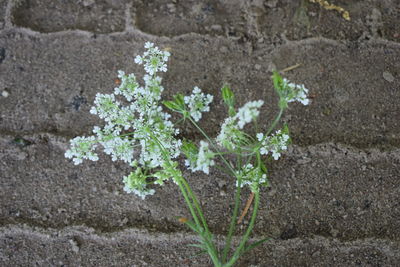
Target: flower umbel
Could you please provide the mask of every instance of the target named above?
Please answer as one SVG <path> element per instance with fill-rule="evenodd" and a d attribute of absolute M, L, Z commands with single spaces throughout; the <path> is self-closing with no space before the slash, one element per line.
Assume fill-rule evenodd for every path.
<path fill-rule="evenodd" d="M 192 162 L 188 161 L 185 163 L 190 165 L 189 169 L 190 168 L 193 172 L 198 171 L 202 171 L 207 174 L 209 174 L 209 167 L 215 165 L 215 161 L 213 160 L 214 156 L 214 153 L 210 150 L 208 142 L 200 141 L 200 147 L 195 162 L 192 158 Z"/>
<path fill-rule="evenodd" d="M 263 133 L 258 133 L 257 135 L 257 139 L 261 142 L 260 153 L 262 155 L 266 155 L 271 152 L 273 159 L 278 160 L 281 155 L 281 152 L 288 149 L 287 148 L 290 140 L 290 136 L 280 130 L 278 130 L 274 135 L 265 137 Z"/>
<path fill-rule="evenodd" d="M 143 199 L 148 195 L 152 195 L 156 192 L 155 191 L 154 189 L 149 189 L 145 186 L 147 186 L 147 180 L 148 176 L 143 173 L 141 168 L 137 168 L 134 172 L 131 172 L 128 176 L 124 176 L 123 179 L 123 183 L 125 184 L 124 189 L 127 193 L 133 193 L 137 195 Z"/>
<path fill-rule="evenodd" d="M 197 87 L 194 87 L 192 94 L 192 95 L 184 97 L 184 103 L 188 105 L 189 109 L 189 113 L 190 115 L 196 122 L 200 120 L 202 116 L 202 112 L 208 112 L 210 109 L 209 105 L 212 101 L 213 100 L 213 96 L 209 94 L 205 95 L 206 94 L 202 93 L 201 89 Z"/>
<path fill-rule="evenodd" d="M 260 112 L 259 111 L 264 102 L 261 100 L 253 101 L 246 103 L 243 107 L 239 108 L 238 112 L 233 116 L 227 117 L 222 125 L 220 133 L 217 137 L 216 140 L 219 145 L 224 147 L 229 150 L 233 150 L 248 142 L 248 138 L 246 133 L 242 130 L 246 124 L 251 122 L 252 120 L 256 120 Z"/>
<path fill-rule="evenodd" d="M 241 170 L 237 171 L 237 175 L 241 180 L 241 187 L 248 186 L 249 186 L 251 191 L 254 192 L 258 192 L 260 187 L 264 185 L 268 185 L 267 180 L 267 174 L 263 173 L 261 169 L 256 167 L 256 168 L 251 164 L 250 163 L 244 166 L 243 166 Z M 240 181 L 236 180 L 236 186 L 238 186 Z"/>
<path fill-rule="evenodd" d="M 143 56 L 137 56 L 135 59 L 135 63 L 140 64 L 138 65 L 144 64 L 144 68 L 147 73 L 152 76 L 153 75 L 158 72 L 165 72 L 167 71 L 167 67 L 166 62 L 167 62 L 170 55 L 171 54 L 167 51 L 162 51 L 157 48 L 159 47 L 155 47 L 153 43 L 147 42 L 146 41 L 145 48 L 148 50 L 144 52 Z"/>

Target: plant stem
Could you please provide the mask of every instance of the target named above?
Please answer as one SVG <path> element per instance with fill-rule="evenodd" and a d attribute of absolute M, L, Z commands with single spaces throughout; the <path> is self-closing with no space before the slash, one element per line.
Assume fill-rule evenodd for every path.
<path fill-rule="evenodd" d="M 225 262 L 228 253 L 231 245 L 231 239 L 236 227 L 236 218 L 238 213 L 240 201 L 241 189 L 241 178 L 238 178 L 238 185 L 236 189 L 235 196 L 235 204 L 234 208 L 233 213 L 230 224 L 228 234 L 224 248 L 222 256 L 222 262 Z"/>
<path fill-rule="evenodd" d="M 203 213 L 195 195 L 186 181 L 180 174 L 179 177 L 175 177 L 179 187 L 186 202 L 199 231 L 203 228 L 206 233 L 199 233 L 204 240 L 207 246 L 207 250 L 212 260 L 216 266 L 220 266 L 220 262 L 219 260 L 217 251 L 213 242 L 208 237 L 212 236 L 210 232 Z M 168 154 L 164 147 L 158 139 L 153 134 L 149 132 L 150 136 L 156 141 L 161 150 L 167 164 L 171 167 L 169 159 Z M 204 227 L 201 227 L 201 224 L 190 200 L 191 198 Z"/>
<path fill-rule="evenodd" d="M 238 247 L 235 251 L 234 254 L 228 263 L 225 264 L 226 267 L 231 266 L 236 262 L 241 254 L 244 247 L 254 226 L 256 217 L 257 217 L 257 213 L 260 199 L 259 192 L 254 192 L 255 198 L 254 207 L 253 211 L 249 226 L 248 227 L 245 234 L 242 239 Z"/>
<path fill-rule="evenodd" d="M 279 121 L 283 113 L 284 109 L 281 108 L 277 116 L 274 120 L 273 122 L 268 130 L 265 135 L 266 136 L 268 136 L 276 126 L 276 125 Z M 263 137 L 265 138 L 267 137 Z"/>
<path fill-rule="evenodd" d="M 234 169 L 233 168 L 230 163 L 228 163 L 226 159 L 221 155 L 221 153 L 217 147 L 207 134 L 203 131 L 199 125 L 190 117 L 189 118 L 189 119 L 191 122 L 200 132 L 208 141 L 211 144 L 213 148 L 217 153 L 217 155 L 221 158 L 224 163 L 232 173 L 236 178 L 236 173 Z"/>

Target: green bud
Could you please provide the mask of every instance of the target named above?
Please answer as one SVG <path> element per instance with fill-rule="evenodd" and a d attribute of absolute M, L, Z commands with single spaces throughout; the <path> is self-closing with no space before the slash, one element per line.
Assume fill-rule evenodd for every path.
<path fill-rule="evenodd" d="M 236 113 L 234 106 L 235 98 L 233 93 L 229 86 L 230 85 L 225 84 L 221 89 L 222 95 L 223 100 L 228 107 L 229 109 L 229 116 L 234 116 Z"/>
<path fill-rule="evenodd" d="M 281 91 L 282 92 L 284 88 L 282 88 L 283 80 L 281 76 L 277 71 L 273 71 L 273 78 L 272 76 L 274 87 L 278 94 L 281 95 Z"/>

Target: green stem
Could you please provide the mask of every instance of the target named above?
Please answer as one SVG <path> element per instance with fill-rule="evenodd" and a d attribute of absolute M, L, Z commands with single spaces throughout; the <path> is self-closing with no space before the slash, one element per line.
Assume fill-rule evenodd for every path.
<path fill-rule="evenodd" d="M 245 245 L 248 240 L 250 233 L 251 233 L 254 226 L 256 217 L 257 217 L 257 213 L 260 199 L 259 192 L 255 192 L 254 195 L 255 195 L 255 199 L 253 211 L 249 226 L 248 227 L 245 234 L 242 239 L 238 247 L 235 251 L 234 254 L 228 263 L 225 264 L 226 267 L 231 266 L 237 261 L 240 256 Z"/>
<path fill-rule="evenodd" d="M 276 126 L 280 119 L 283 113 L 284 109 L 281 108 L 277 116 L 266 133 L 264 137 L 264 139 L 271 133 Z"/>
<path fill-rule="evenodd" d="M 205 218 L 198 201 L 195 195 L 191 189 L 189 185 L 186 180 L 182 178 L 183 183 L 190 196 L 192 199 L 196 209 L 199 215 L 204 227 L 205 231 L 209 234 L 210 234 L 210 230 L 209 229 Z"/>
<path fill-rule="evenodd" d="M 191 122 L 200 132 L 208 141 L 212 146 L 215 151 L 216 151 L 218 156 L 221 158 L 224 163 L 232 173 L 236 178 L 236 173 L 230 163 L 228 163 L 226 159 L 221 155 L 221 153 L 217 147 L 214 143 L 209 137 L 201 128 L 190 116 L 189 119 Z"/>
<path fill-rule="evenodd" d="M 183 177 L 180 177 L 180 180 L 179 184 L 181 191 L 185 198 L 185 200 L 189 208 L 197 226 L 201 228 L 201 225 L 199 221 L 191 203 L 189 199 L 189 197 L 191 198 L 200 217 L 200 219 L 203 225 L 203 229 L 204 229 L 206 233 L 202 233 L 201 236 L 205 242 L 207 246 L 207 250 L 215 266 L 220 266 L 220 262 L 219 260 L 217 251 L 214 244 L 212 240 L 209 240 L 209 237 L 211 237 L 211 234 L 202 211 L 195 196 L 187 182 Z M 187 192 L 185 190 L 186 188 Z"/>
<path fill-rule="evenodd" d="M 191 213 L 194 220 L 200 231 L 201 224 L 194 209 L 190 199 L 191 198 L 197 211 L 203 225 L 203 229 L 206 231 L 206 235 L 202 234 L 201 235 L 206 243 L 208 248 L 208 252 L 213 261 L 216 267 L 220 265 L 220 264 L 215 246 L 210 238 L 211 234 L 209 230 L 204 216 L 196 197 L 188 184 L 185 179 L 181 176 L 175 177 L 177 181 L 179 187 L 182 193 Z M 165 159 L 167 164 L 171 167 L 168 155 L 164 147 L 158 139 L 153 134 L 149 132 L 149 134 L 157 143 L 160 148 Z"/>
<path fill-rule="evenodd" d="M 227 238 L 223 252 L 222 257 L 222 262 L 224 263 L 226 260 L 227 255 L 231 246 L 231 244 L 232 236 L 235 230 L 236 226 L 236 220 L 238 213 L 240 201 L 241 187 L 241 178 L 238 178 L 238 185 L 235 194 L 235 204 L 234 208 L 233 213 L 230 224 Z"/>

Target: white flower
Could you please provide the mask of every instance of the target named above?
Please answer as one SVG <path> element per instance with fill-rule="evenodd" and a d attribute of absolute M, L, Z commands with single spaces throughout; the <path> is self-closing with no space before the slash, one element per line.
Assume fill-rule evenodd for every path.
<path fill-rule="evenodd" d="M 139 85 L 134 74 L 124 75 L 126 74 L 122 71 L 118 71 L 118 76 L 121 80 L 120 86 L 114 89 L 114 94 L 117 95 L 121 95 L 125 97 L 127 101 L 131 101 L 133 99 L 135 92 L 139 86 Z"/>
<path fill-rule="evenodd" d="M 146 42 L 144 47 L 148 50 L 142 55 L 144 56 L 136 56 L 135 59 L 135 63 L 140 64 L 144 64 L 144 68 L 147 73 L 152 76 L 156 73 L 160 71 L 165 72 L 167 71 L 167 67 L 166 62 L 167 62 L 170 55 L 170 53 L 166 51 L 162 51 L 157 47 L 155 47 L 153 43 L 147 42 Z"/>
<path fill-rule="evenodd" d="M 200 146 L 198 156 L 197 154 L 197 159 L 195 163 L 195 166 L 191 166 L 190 168 L 193 172 L 198 171 L 202 171 L 207 174 L 209 174 L 209 167 L 215 165 L 215 163 L 213 159 L 214 157 L 214 153 L 209 149 L 209 145 L 207 142 L 201 141 L 200 142 Z M 190 166 L 190 161 L 188 161 L 184 163 Z"/>
<path fill-rule="evenodd" d="M 155 191 L 154 189 L 148 189 L 147 186 L 147 176 L 143 173 L 141 168 L 137 168 L 134 172 L 132 172 L 127 176 L 123 176 L 124 190 L 128 193 L 133 193 L 137 195 L 143 199 L 148 195 L 152 195 L 156 192 Z"/>
<path fill-rule="evenodd" d="M 129 138 L 123 138 L 115 136 L 111 139 L 104 141 L 100 142 L 104 147 L 104 152 L 107 154 L 111 155 L 113 161 L 120 160 L 121 160 L 127 163 L 132 163 L 133 161 L 133 151 L 134 153 L 132 142 Z"/>
<path fill-rule="evenodd" d="M 307 105 L 309 104 L 309 100 L 307 97 L 308 91 L 309 90 L 303 86 L 305 85 L 299 85 L 291 82 L 285 78 L 283 80 L 283 86 L 286 91 L 284 97 L 287 103 L 297 101 L 303 104 L 303 105 Z"/>
<path fill-rule="evenodd" d="M 219 145 L 232 150 L 236 148 L 237 142 L 240 140 L 237 138 L 240 133 L 240 131 L 236 121 L 236 117 L 229 117 L 224 120 L 224 121 L 221 127 L 221 130 L 219 135 L 217 136 L 216 140 L 218 144 Z"/>
<path fill-rule="evenodd" d="M 119 102 L 115 100 L 115 96 L 112 94 L 105 94 L 97 93 L 96 96 L 94 103 L 96 105 L 91 108 L 90 113 L 93 114 L 98 115 L 101 119 L 105 119 L 109 121 L 115 118 L 119 109 L 120 104 Z"/>
<path fill-rule="evenodd" d="M 140 65 L 143 64 L 143 58 L 142 57 L 138 55 L 139 56 L 136 56 L 134 61 L 136 61 L 134 62 Z"/>
<path fill-rule="evenodd" d="M 83 159 L 98 160 L 98 156 L 94 152 L 98 143 L 102 144 L 105 153 L 111 156 L 113 161 L 121 160 L 138 169 L 138 170 L 128 176 L 124 177 L 125 191 L 134 193 L 143 198 L 147 195 L 154 194 L 154 190 L 145 188 L 148 183 L 155 183 L 154 180 L 146 180 L 156 167 L 159 178 L 156 182 L 160 184 L 165 180 L 172 177 L 174 181 L 179 178 L 178 165 L 172 160 L 179 156 L 182 143 L 176 136 L 179 132 L 170 120 L 171 116 L 162 110 L 161 102 L 161 95 L 164 89 L 161 85 L 161 78 L 155 75 L 159 71 L 167 71 L 166 63 L 170 55 L 169 52 L 160 51 L 154 44 L 147 42 L 145 46 L 147 50 L 142 55 L 135 58 L 136 63 L 143 64 L 147 73 L 144 77 L 145 86 L 140 86 L 134 74 L 127 74 L 123 71 L 118 71 L 118 77 L 121 81 L 120 85 L 114 89 L 114 94 L 97 94 L 90 112 L 98 116 L 105 121 L 104 127 L 95 126 L 92 131 L 96 136 L 86 137 L 77 137 L 71 141 L 71 147 L 65 154 L 67 158 L 72 158 L 75 164 L 81 163 Z M 133 152 L 137 148 L 140 152 L 136 161 Z M 121 103 L 115 98 L 121 96 L 126 99 Z M 146 168 L 145 175 L 140 169 L 140 165 Z M 202 149 L 206 156 L 208 152 Z M 203 162 L 202 169 L 206 168 Z M 131 103 L 122 105 L 127 102 Z M 209 164 L 213 164 L 210 160 Z"/>
<path fill-rule="evenodd" d="M 148 42 L 146 42 L 144 46 L 146 49 L 150 49 L 150 48 L 154 47 L 154 43 Z"/>
<path fill-rule="evenodd" d="M 190 115 L 196 122 L 200 120 L 202 116 L 202 112 L 208 112 L 210 109 L 209 105 L 213 100 L 213 96 L 209 94 L 207 95 L 206 95 L 202 92 L 200 88 L 196 87 L 194 87 L 194 88 L 191 95 L 189 96 L 185 96 L 184 99 L 185 104 L 187 104 L 189 108 L 189 111 Z"/>
<path fill-rule="evenodd" d="M 240 187 L 249 186 L 251 191 L 253 192 L 257 192 L 258 191 L 260 186 L 266 184 L 267 182 L 267 176 L 266 174 L 262 172 L 260 168 L 254 168 L 252 164 L 247 164 L 242 167 L 241 170 L 237 171 L 236 174 L 237 177 L 240 177 L 241 181 Z M 239 182 L 237 179 L 236 184 L 237 188 L 239 186 Z"/>
<path fill-rule="evenodd" d="M 281 132 L 281 130 L 278 130 L 274 135 L 270 136 L 264 138 L 264 136 L 261 132 L 257 134 L 257 139 L 261 142 L 260 153 L 260 154 L 265 155 L 271 153 L 273 158 L 277 161 L 281 155 L 281 151 L 287 150 L 287 146 L 290 138 L 287 134 Z"/>
<path fill-rule="evenodd" d="M 217 143 L 222 146 L 230 150 L 234 150 L 239 145 L 247 140 L 246 135 L 241 129 L 243 129 L 245 125 L 250 122 L 254 119 L 259 116 L 259 108 L 265 103 L 261 100 L 246 103 L 243 107 L 239 108 L 238 112 L 234 116 L 226 118 L 221 126 L 221 130 L 219 134 L 216 139 Z"/>
<path fill-rule="evenodd" d="M 258 117 L 259 113 L 259 108 L 265 103 L 261 100 L 257 100 L 259 101 L 254 101 L 246 103 L 244 106 L 239 109 L 236 115 L 236 116 L 238 120 L 238 125 L 240 129 L 243 129 L 244 125 L 250 122 L 257 117 Z"/>
<path fill-rule="evenodd" d="M 95 150 L 97 146 L 96 142 L 97 142 L 96 138 L 93 136 L 89 136 L 91 137 L 77 137 L 71 140 L 70 141 L 71 148 L 65 152 L 65 157 L 68 158 L 73 159 L 74 164 L 77 165 L 81 163 L 82 163 L 83 159 L 88 159 L 93 161 L 97 161 L 99 159 L 97 154 L 93 151 Z"/>

